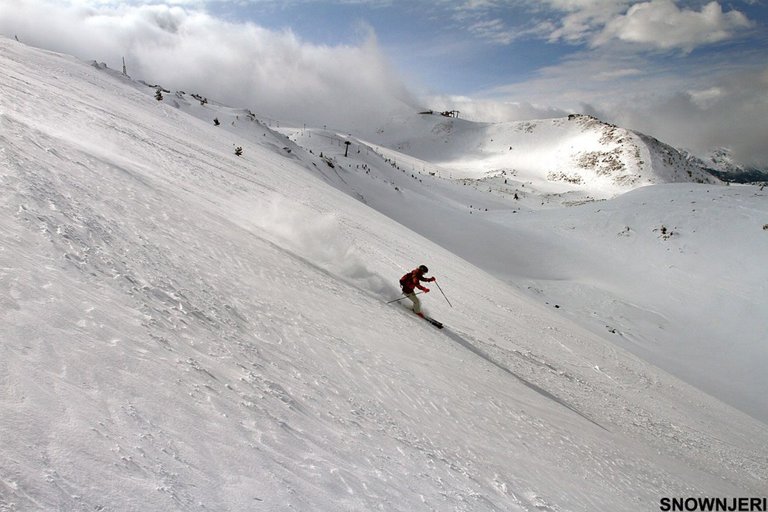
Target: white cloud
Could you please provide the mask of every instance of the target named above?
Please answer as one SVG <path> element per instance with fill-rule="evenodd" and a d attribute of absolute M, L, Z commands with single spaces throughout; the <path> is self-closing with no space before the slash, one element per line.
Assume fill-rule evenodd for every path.
<path fill-rule="evenodd" d="M 466 96 L 444 95 L 436 95 L 429 98 L 427 102 L 430 107 L 438 111 L 449 110 L 459 110 L 461 118 L 482 122 L 497 122 L 565 117 L 569 112 L 559 108 L 536 105 L 523 101 L 509 101 L 471 98 Z"/>
<path fill-rule="evenodd" d="M 651 101 L 612 112 L 614 119 L 620 124 L 631 126 L 670 143 L 702 153 L 719 146 L 730 147 L 735 158 L 744 163 L 764 167 L 768 166 L 768 146 L 765 142 L 768 113 L 768 64 L 761 68 L 750 70 L 731 70 L 716 76 L 709 82 L 711 86 L 657 98 Z"/>
<path fill-rule="evenodd" d="M 642 75 L 643 71 L 639 69 L 635 68 L 618 68 L 620 69 L 615 69 L 603 71 L 597 74 L 594 78 L 598 81 L 606 81 L 629 77 Z"/>
<path fill-rule="evenodd" d="M 601 48 L 576 54 L 558 65 L 542 69 L 534 79 L 495 88 L 484 93 L 477 112 L 493 112 L 496 101 L 498 115 L 492 120 L 521 119 L 507 107 L 512 104 L 552 105 L 551 112 L 581 112 L 595 115 L 606 121 L 643 132 L 675 146 L 689 149 L 701 155 L 719 146 L 730 147 L 738 161 L 768 167 L 768 147 L 765 143 L 768 114 L 768 67 L 760 51 L 744 53 L 739 61 L 734 61 L 727 56 L 717 58 L 710 55 L 693 62 L 689 59 L 674 66 L 656 63 L 647 57 Z M 546 113 L 547 109 L 539 108 L 539 113 Z"/>
<path fill-rule="evenodd" d="M 488 41 L 499 44 L 508 44 L 525 36 L 543 36 L 551 42 L 563 41 L 577 45 L 587 43 L 594 47 L 604 45 L 616 40 L 651 48 L 691 50 L 699 46 L 735 38 L 740 31 L 754 25 L 744 14 L 735 9 L 725 12 L 718 1 L 712 1 L 701 7 L 700 11 L 679 7 L 677 0 L 649 0 L 640 2 L 629 0 L 543 0 L 537 3 L 517 1 L 499 2 L 479 0 L 474 2 L 464 2 L 453 7 L 453 18 L 461 23 L 470 32 Z M 511 17 L 514 5 L 525 11 L 527 18 Z"/>
<path fill-rule="evenodd" d="M 734 10 L 725 13 L 717 2 L 713 1 L 704 6 L 700 12 L 680 8 L 671 0 L 651 0 L 633 5 L 626 13 L 611 20 L 594 40 L 593 45 L 599 46 L 616 39 L 628 42 L 644 44 L 663 49 L 681 49 L 689 51 L 698 46 L 730 39 L 738 30 L 750 27 L 752 23 L 741 12 Z"/>
<path fill-rule="evenodd" d="M 556 28 L 549 35 L 549 41 L 563 40 L 574 43 L 579 43 L 591 37 L 611 20 L 626 10 L 628 2 L 623 0 L 546 0 L 545 4 L 559 12 L 566 13 L 560 22 L 555 24 Z"/>
<path fill-rule="evenodd" d="M 700 11 L 679 7 L 676 0 L 649 0 L 640 2 L 625 0 L 544 0 L 543 4 L 563 16 L 555 21 L 549 19 L 553 27 L 548 36 L 549 41 L 564 41 L 575 44 L 588 43 L 594 48 L 617 40 L 650 48 L 668 49 L 680 49 L 688 52 L 699 46 L 719 42 L 737 37 L 739 32 L 754 25 L 744 14 L 735 9 L 725 12 L 718 1 L 712 1 L 703 6 Z"/>
<path fill-rule="evenodd" d="M 704 90 L 692 90 L 686 91 L 695 105 L 700 108 L 708 108 L 715 104 L 718 99 L 722 98 L 724 94 L 723 90 L 719 87 L 711 87 Z"/>
<path fill-rule="evenodd" d="M 470 32 L 488 41 L 505 45 L 511 43 L 515 38 L 515 33 L 507 27 L 503 20 L 496 18 L 494 19 L 484 20 L 473 23 L 467 28 Z"/>
<path fill-rule="evenodd" d="M 308 44 L 289 31 L 275 32 L 250 23 L 229 23 L 211 16 L 202 11 L 181 6 L 108 4 L 86 5 L 72 3 L 24 0 L 0 0 L 0 32 L 18 35 L 22 42 L 75 55 L 81 58 L 103 61 L 118 69 L 124 55 L 131 75 L 170 88 L 196 92 L 234 106 L 246 108 L 280 119 L 351 129 L 415 102 L 382 53 L 372 32 L 359 45 L 327 46 Z"/>

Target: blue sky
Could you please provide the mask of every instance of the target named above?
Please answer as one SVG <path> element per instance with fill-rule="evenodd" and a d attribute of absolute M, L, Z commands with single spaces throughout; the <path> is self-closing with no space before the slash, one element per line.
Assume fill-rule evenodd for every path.
<path fill-rule="evenodd" d="M 632 54 L 644 57 L 645 65 L 653 64 L 659 68 L 706 60 L 709 56 L 744 59 L 744 50 L 755 52 L 753 58 L 765 57 L 768 48 L 765 28 L 768 9 L 761 1 L 735 1 L 724 3 L 696 1 L 682 2 L 665 1 L 633 2 L 605 0 L 541 1 L 537 2 L 480 0 L 470 1 L 331 1 L 264 0 L 251 2 L 210 2 L 205 6 L 213 14 L 232 21 L 250 21 L 269 28 L 291 30 L 309 43 L 325 45 L 358 44 L 368 29 L 374 33 L 383 51 L 403 73 L 427 87 L 448 94 L 475 94 L 508 84 L 533 79 L 540 69 L 557 65 L 570 55 L 586 52 L 590 54 L 604 45 L 621 45 L 625 57 Z M 626 14 L 633 7 L 646 6 L 646 21 L 616 27 L 603 43 L 597 41 L 608 25 Z M 663 43 L 662 33 L 682 31 L 678 38 Z"/>
<path fill-rule="evenodd" d="M 716 146 L 729 147 L 740 161 L 768 166 L 768 43 L 768 0 L 699 1 L 695 0 L 541 0 L 534 2 L 518 0 L 177 0 L 173 1 L 83 0 L 0 0 L 0 33 L 19 36 L 23 42 L 117 65 L 125 55 L 134 77 L 201 92 L 233 105 L 247 107 L 277 118 L 358 130 L 397 111 L 419 108 L 457 108 L 468 118 L 484 121 L 517 120 L 585 112 L 701 154 Z"/>
<path fill-rule="evenodd" d="M 460 19 L 450 3 L 401 1 L 397 2 L 254 2 L 244 6 L 221 2 L 210 4 L 211 12 L 233 21 L 246 19 L 271 28 L 291 30 L 310 43 L 325 45 L 355 45 L 373 32 L 382 49 L 402 73 L 421 85 L 443 93 L 454 94 L 466 94 L 529 77 L 541 66 L 554 64 L 567 49 L 560 43 L 542 44 L 540 40 L 530 39 L 507 43 L 495 42 L 473 32 L 468 24 L 473 22 Z M 502 16 L 511 29 L 516 18 L 527 15 L 526 10 L 511 6 L 494 13 Z"/>

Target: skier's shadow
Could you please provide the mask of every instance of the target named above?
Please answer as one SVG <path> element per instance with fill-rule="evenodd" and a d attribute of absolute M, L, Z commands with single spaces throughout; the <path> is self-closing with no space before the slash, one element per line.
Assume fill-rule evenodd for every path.
<path fill-rule="evenodd" d="M 446 327 L 442 330 L 449 338 L 481 358 L 505 372 L 516 379 L 524 385 L 541 395 L 565 407 L 595 425 L 604 430 L 609 431 L 605 427 L 594 421 L 561 399 L 544 389 L 530 382 L 496 361 L 489 355 L 465 339 L 460 335 Z"/>

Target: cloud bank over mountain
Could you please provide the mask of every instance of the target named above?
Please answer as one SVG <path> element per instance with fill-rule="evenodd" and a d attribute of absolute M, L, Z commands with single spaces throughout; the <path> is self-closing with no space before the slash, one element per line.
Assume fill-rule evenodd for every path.
<path fill-rule="evenodd" d="M 356 45 L 323 46 L 304 42 L 290 30 L 272 31 L 249 22 L 230 22 L 216 18 L 201 10 L 175 5 L 124 5 L 83 6 L 23 0 L 1 10 L 0 31 L 19 35 L 26 43 L 104 62 L 118 69 L 123 55 L 126 59 L 129 74 L 135 78 L 216 98 L 236 107 L 250 108 L 277 119 L 348 128 L 353 128 L 369 120 L 406 107 L 415 108 L 417 103 L 380 50 L 375 35 L 370 32 Z"/>

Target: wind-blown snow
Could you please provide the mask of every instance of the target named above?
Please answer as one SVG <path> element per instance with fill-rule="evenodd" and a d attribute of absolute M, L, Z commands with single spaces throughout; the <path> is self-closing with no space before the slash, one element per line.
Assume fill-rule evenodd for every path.
<path fill-rule="evenodd" d="M 461 227 L 508 233 L 509 199 L 459 184 L 408 176 L 390 165 L 392 176 L 343 166 L 343 147 L 332 155 L 309 153 L 245 112 L 196 104 L 184 94 L 167 93 L 160 103 L 151 90 L 101 68 L 0 38 L 0 234 L 0 312 L 0 510 L 380 510 L 627 511 L 655 509 L 661 496 L 758 496 L 768 481 L 768 427 L 612 344 L 503 280 L 456 255 L 440 230 Z M 450 307 L 435 288 L 424 300 L 430 312 L 449 326 L 441 332 L 388 300 L 397 297 L 396 281 L 405 270 L 426 262 L 455 307 Z M 462 202 L 484 198 L 499 211 L 482 222 L 459 224 L 487 213 Z M 369 206 L 404 210 L 400 224 Z M 222 127 L 201 119 L 206 108 L 221 118 Z M 185 112 L 183 102 L 199 110 L 196 118 Z M 363 145 L 359 155 L 377 155 Z M 563 291 L 542 290 L 547 298 Z"/>

